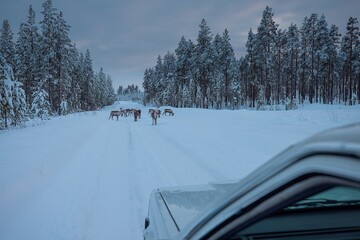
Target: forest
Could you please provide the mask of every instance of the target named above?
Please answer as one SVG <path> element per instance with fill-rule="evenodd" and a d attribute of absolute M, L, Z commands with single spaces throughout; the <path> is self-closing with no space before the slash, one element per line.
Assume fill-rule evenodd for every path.
<path fill-rule="evenodd" d="M 27 120 L 33 118 L 47 119 L 51 116 L 68 114 L 74 112 L 94 110 L 113 103 L 115 99 L 115 95 L 111 77 L 105 73 L 101 67 L 100 72 L 94 72 L 90 52 L 87 48 L 86 53 L 79 52 L 69 36 L 70 27 L 65 20 L 62 12 L 57 10 L 53 5 L 51 0 L 46 0 L 42 5 L 42 19 L 37 25 L 35 17 L 35 12 L 30 4 L 26 23 L 21 23 L 16 42 L 14 39 L 14 35 L 7 19 L 3 21 L 0 38 L 0 129 L 5 129 L 12 125 L 17 126 L 22 124 Z"/>
<path fill-rule="evenodd" d="M 280 29 L 278 24 L 274 20 L 274 13 L 271 7 L 266 7 L 256 31 L 249 29 L 245 56 L 236 59 L 227 28 L 222 34 L 213 35 L 205 19 L 201 21 L 196 43 L 187 39 L 183 36 L 174 52 L 169 52 L 163 57 L 159 55 L 155 66 L 144 70 L 143 86 L 145 97 L 144 102 L 148 104 L 167 105 L 178 107 L 188 107 L 226 109 L 248 108 L 259 109 L 275 108 L 295 109 L 299 105 L 306 103 L 339 104 L 353 105 L 360 103 L 360 42 L 359 23 L 357 18 L 349 17 L 345 32 L 342 37 L 336 25 L 329 26 L 324 15 L 312 14 L 304 19 L 300 27 L 293 23 L 286 29 Z"/>

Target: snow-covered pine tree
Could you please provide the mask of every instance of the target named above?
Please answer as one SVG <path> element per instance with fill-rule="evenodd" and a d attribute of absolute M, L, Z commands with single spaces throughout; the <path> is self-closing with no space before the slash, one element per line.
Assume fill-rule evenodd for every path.
<path fill-rule="evenodd" d="M 319 49 L 319 45 L 316 36 L 318 29 L 318 15 L 314 13 L 309 17 L 305 23 L 304 30 L 303 28 L 304 34 L 302 40 L 307 42 L 307 47 L 308 48 L 304 49 L 305 53 L 305 63 L 307 66 L 309 71 L 306 75 L 305 84 L 309 102 L 312 103 L 318 98 L 316 98 L 318 87 L 318 77 L 317 73 L 318 65 L 317 56 L 316 54 Z"/>
<path fill-rule="evenodd" d="M 271 78 L 269 82 L 270 86 L 270 100 L 272 104 L 278 105 L 284 103 L 289 92 L 289 85 L 287 80 L 284 76 L 284 69 L 286 50 L 287 45 L 286 30 L 278 29 L 277 33 L 274 38 L 275 43 L 272 49 L 272 60 L 270 64 L 271 68 Z"/>
<path fill-rule="evenodd" d="M 286 96 L 287 102 L 291 102 L 295 107 L 298 94 L 299 78 L 299 65 L 300 43 L 300 34 L 296 24 L 291 24 L 288 29 L 286 33 L 286 48 L 284 64 L 283 69 L 285 76 L 286 81 L 285 84 L 288 89 Z"/>
<path fill-rule="evenodd" d="M 261 91 L 264 96 L 258 96 L 262 99 L 261 102 L 266 105 L 266 104 L 270 103 L 271 91 L 272 93 L 270 81 L 276 77 L 273 74 L 272 63 L 271 61 L 273 58 L 272 54 L 274 54 L 272 51 L 276 43 L 275 41 L 277 30 L 278 25 L 274 22 L 273 18 L 274 14 L 270 7 L 266 6 L 265 10 L 263 12 L 262 18 L 259 26 L 258 26 L 255 43 L 255 61 L 258 68 L 256 72 L 257 77 L 260 81 L 260 86 L 257 86 L 263 91 Z"/>
<path fill-rule="evenodd" d="M 100 72 L 95 75 L 94 88 L 96 102 L 95 103 L 96 107 L 102 107 L 106 105 L 106 76 L 103 70 L 103 68 L 100 68 Z"/>
<path fill-rule="evenodd" d="M 164 69 L 163 60 L 161 56 L 159 55 L 157 59 L 157 62 L 154 70 L 154 75 L 152 80 L 154 83 L 154 91 L 155 95 L 154 96 L 154 100 L 156 105 L 163 105 L 163 103 L 162 92 L 163 92 L 165 88 L 164 81 Z"/>
<path fill-rule="evenodd" d="M 224 65 L 224 45 L 222 37 L 218 34 L 216 34 L 213 41 L 212 45 L 213 51 L 213 65 L 214 63 L 213 75 L 210 82 L 210 89 L 209 101 L 213 109 L 214 108 L 220 109 L 224 107 L 225 103 L 224 101 L 226 92 L 225 77 L 224 72 L 225 74 L 223 63 Z"/>
<path fill-rule="evenodd" d="M 9 124 L 12 123 L 12 120 L 14 116 L 13 105 L 12 91 L 11 90 L 13 81 L 10 80 L 6 78 L 3 77 L 5 76 L 1 73 L 0 76 L 0 129 L 4 129 L 8 128 Z M 4 72 L 3 68 L 4 67 L 0 65 L 0 72 L 3 72 Z"/>
<path fill-rule="evenodd" d="M 26 101 L 25 91 L 21 88 L 23 84 L 15 80 L 14 82 L 13 80 L 13 85 L 12 89 L 13 89 L 12 93 L 13 109 L 13 125 L 17 126 L 24 122 L 27 119 L 28 109 Z"/>
<path fill-rule="evenodd" d="M 2 26 L 1 30 L 0 49 L 1 54 L 4 60 L 4 64 L 6 65 L 5 71 L 7 71 L 7 76 L 8 76 L 10 80 L 15 80 L 16 67 L 15 56 L 15 45 L 13 41 L 13 33 L 11 29 L 10 25 L 7 19 L 5 19 Z"/>
<path fill-rule="evenodd" d="M 333 104 L 334 101 L 340 99 L 339 94 L 339 86 L 340 82 L 339 80 L 340 66 L 340 62 L 338 54 L 338 52 L 340 41 L 341 34 L 340 34 L 337 26 L 333 25 L 330 27 L 330 31 L 329 33 L 331 41 L 328 49 L 329 53 L 328 72 L 328 76 L 327 103 L 329 103 Z"/>
<path fill-rule="evenodd" d="M 56 40 L 55 44 L 56 46 L 56 56 L 57 68 L 55 77 L 57 84 L 55 85 L 54 98 L 53 96 L 54 105 L 59 107 L 59 114 L 64 114 L 65 111 L 61 109 L 65 102 L 67 103 L 70 98 L 71 92 L 71 72 L 74 64 L 71 57 L 71 47 L 72 49 L 71 41 L 69 37 L 70 26 L 66 22 L 63 17 L 63 14 L 60 10 L 60 14 L 56 14 L 56 22 L 54 36 Z"/>
<path fill-rule="evenodd" d="M 2 124 L 1 128 L 7 128 L 9 124 L 17 125 L 21 123 L 25 118 L 26 113 L 27 109 L 25 97 L 25 93 L 21 87 L 22 84 L 16 80 L 15 71 L 16 73 L 15 50 L 15 45 L 13 42 L 13 35 L 8 21 L 4 19 L 3 25 L 1 30 L 0 41 L 0 104 L 1 120 Z"/>
<path fill-rule="evenodd" d="M 87 49 L 86 51 L 84 60 L 83 65 L 84 80 L 82 88 L 83 88 L 83 92 L 85 100 L 85 109 L 82 110 L 95 110 L 94 85 L 94 73 L 92 64 L 92 60 L 90 55 L 90 51 Z"/>
<path fill-rule="evenodd" d="M 225 29 L 223 34 L 222 37 L 222 46 L 223 44 L 222 51 L 222 56 L 221 63 L 223 72 L 225 87 L 224 97 L 224 101 L 225 107 L 233 107 L 234 103 L 234 96 L 235 98 L 238 96 L 234 95 L 238 90 L 238 84 L 236 80 L 237 76 L 237 63 L 235 57 L 234 51 L 232 46 L 231 46 L 229 33 L 227 29 Z"/>
<path fill-rule="evenodd" d="M 250 74 L 249 59 L 247 54 L 245 57 L 240 57 L 238 64 L 239 70 L 238 79 L 240 91 L 237 101 L 240 106 L 244 106 L 249 107 L 251 102 L 250 99 L 250 86 L 249 82 Z"/>
<path fill-rule="evenodd" d="M 19 35 L 16 46 L 16 58 L 17 70 L 16 74 L 17 78 L 23 85 L 26 97 L 26 102 L 29 106 L 32 101 L 32 93 L 35 89 L 36 85 L 36 81 L 40 78 L 39 74 L 40 60 L 40 51 L 39 47 L 40 37 L 35 21 L 35 13 L 30 4 L 28 15 L 28 19 L 26 23 L 22 23 L 20 27 Z"/>
<path fill-rule="evenodd" d="M 179 85 L 178 91 L 176 95 L 177 102 L 179 107 L 191 107 L 190 93 L 189 93 L 191 74 L 191 67 L 192 53 L 194 49 L 194 45 L 191 41 L 187 41 L 183 35 L 176 49 L 175 48 L 176 60 L 176 81 Z"/>
<path fill-rule="evenodd" d="M 32 95 L 33 101 L 31 107 L 31 111 L 33 115 L 33 117 L 37 117 L 43 120 L 48 120 L 50 115 L 50 108 L 51 108 L 50 104 L 48 100 L 49 97 L 47 92 L 43 89 L 42 88 L 40 84 L 39 86 L 33 93 L 33 97 Z"/>
<path fill-rule="evenodd" d="M 174 100 L 176 100 L 176 96 L 175 95 L 178 90 L 179 86 L 178 85 L 175 81 L 176 67 L 176 62 L 175 55 L 172 53 L 168 52 L 164 57 L 163 67 L 164 75 L 163 73 L 164 80 L 163 78 L 164 87 L 164 91 L 162 91 L 162 96 L 163 102 L 165 105 L 176 106 L 179 104 Z"/>
<path fill-rule="evenodd" d="M 330 67 L 329 62 L 331 55 L 331 50 L 333 46 L 332 40 L 330 34 L 325 17 L 323 14 L 318 21 L 318 30 L 316 36 L 319 46 L 319 48 L 316 54 L 318 61 L 318 73 L 317 71 L 318 80 L 317 101 L 321 103 L 328 103 L 329 101 L 327 92 L 329 89 L 330 81 L 329 68 Z"/>
<path fill-rule="evenodd" d="M 68 103 L 68 111 L 71 112 L 75 112 L 80 111 L 81 107 L 81 87 L 80 89 L 82 76 L 80 57 L 79 53 L 75 45 L 70 48 L 70 55 L 72 66 L 70 74 L 70 86 L 71 91 L 69 92 Z"/>
<path fill-rule="evenodd" d="M 112 83 L 112 79 L 110 75 L 107 75 L 106 78 L 105 97 L 106 97 L 105 101 L 105 105 L 110 105 L 114 103 L 115 99 L 115 94 L 114 89 Z"/>
<path fill-rule="evenodd" d="M 343 61 L 343 78 L 342 82 L 343 100 L 346 104 L 352 105 L 355 101 L 353 95 L 355 92 L 355 97 L 359 98 L 359 96 L 356 96 L 355 71 L 354 67 L 356 66 L 356 61 L 355 56 L 357 56 L 356 51 L 357 50 L 356 46 L 358 46 L 359 42 L 360 33 L 359 32 L 359 23 L 357 19 L 358 18 L 350 17 L 348 21 L 346 29 L 347 31 L 342 40 L 341 54 Z M 359 80 L 357 82 L 359 85 Z"/>
<path fill-rule="evenodd" d="M 150 103 L 152 94 L 151 81 L 151 70 L 150 68 L 146 68 L 144 74 L 143 81 L 142 85 L 144 90 L 144 105 L 146 105 L 148 103 Z M 122 95 L 123 91 L 123 87 L 121 86 L 119 86 L 118 95 Z"/>
<path fill-rule="evenodd" d="M 57 60 L 56 41 L 56 32 L 57 18 L 56 9 L 53 7 L 52 0 L 46 0 L 42 5 L 43 9 L 41 13 L 43 14 L 43 19 L 40 23 L 41 27 L 41 40 L 40 44 L 41 54 L 41 61 L 42 59 L 41 70 L 42 75 L 41 77 L 42 81 L 45 81 L 45 87 L 49 97 L 49 102 L 51 107 L 51 111 L 56 112 L 59 108 L 59 101 L 56 105 L 56 88 L 57 80 L 56 78 L 59 64 Z"/>
<path fill-rule="evenodd" d="M 245 57 L 246 64 L 248 65 L 248 70 L 247 68 L 248 73 L 243 77 L 246 77 L 242 80 L 246 82 L 244 84 L 248 86 L 248 94 L 249 98 L 245 100 L 250 102 L 250 107 L 255 108 L 256 104 L 256 101 L 259 95 L 259 90 L 260 80 L 258 72 L 260 67 L 256 64 L 257 60 L 256 53 L 257 55 L 256 46 L 257 46 L 256 39 L 257 39 L 256 34 L 253 33 L 251 28 L 248 34 L 248 39 L 246 45 L 247 53 Z"/>
<path fill-rule="evenodd" d="M 196 102 L 196 106 L 204 108 L 208 108 L 208 98 L 207 94 L 210 81 L 211 77 L 212 77 L 213 63 L 212 38 L 211 32 L 209 27 L 207 26 L 207 22 L 203 18 L 199 26 L 200 28 L 198 35 L 197 42 L 195 49 L 193 65 L 195 81 L 200 90 L 201 95 L 196 98 L 200 100 L 200 102 Z"/>
<path fill-rule="evenodd" d="M 66 99 L 65 98 L 61 100 L 59 110 L 59 115 L 64 115 L 68 114 L 68 103 Z"/>

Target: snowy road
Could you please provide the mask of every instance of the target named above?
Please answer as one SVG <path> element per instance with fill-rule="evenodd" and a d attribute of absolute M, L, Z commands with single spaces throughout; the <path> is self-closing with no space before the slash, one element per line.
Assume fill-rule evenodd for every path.
<path fill-rule="evenodd" d="M 43 125 L 0 133 L 0 239 L 141 239 L 144 221 L 146 215 L 149 195 L 154 188 L 165 186 L 197 184 L 242 177 L 286 147 L 321 130 L 360 120 L 360 107 L 321 107 L 285 112 L 225 111 L 193 109 L 175 109 L 175 117 L 166 116 L 159 118 L 157 126 L 152 126 L 146 108 L 133 103 L 121 102 L 105 110 L 71 115 L 54 119 Z M 142 108 L 143 117 L 137 123 L 131 118 L 108 119 L 109 110 L 119 109 L 120 106 Z"/>

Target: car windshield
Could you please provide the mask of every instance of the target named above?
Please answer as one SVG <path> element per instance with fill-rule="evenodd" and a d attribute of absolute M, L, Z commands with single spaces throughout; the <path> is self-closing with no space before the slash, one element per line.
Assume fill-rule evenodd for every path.
<path fill-rule="evenodd" d="M 290 205 L 283 209 L 286 211 L 291 210 L 320 208 L 339 207 L 356 206 L 360 206 L 360 188 L 351 187 L 347 186 L 336 186 L 311 196 L 307 198 Z"/>

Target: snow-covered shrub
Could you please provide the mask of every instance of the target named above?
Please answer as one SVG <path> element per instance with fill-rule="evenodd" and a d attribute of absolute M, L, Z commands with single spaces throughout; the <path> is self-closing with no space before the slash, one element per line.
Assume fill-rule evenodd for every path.
<path fill-rule="evenodd" d="M 288 99 L 285 105 L 285 110 L 294 110 L 298 108 L 297 104 L 295 99 L 291 99 L 291 100 Z"/>
<path fill-rule="evenodd" d="M 50 108 L 50 104 L 48 100 L 48 93 L 44 90 L 40 88 L 38 88 L 33 94 L 33 100 L 31 108 L 31 112 L 33 113 L 34 117 L 38 117 L 44 120 L 50 119 L 49 118 Z"/>
<path fill-rule="evenodd" d="M 68 104 L 66 100 L 62 100 L 60 104 L 60 115 L 66 115 L 68 112 Z"/>

